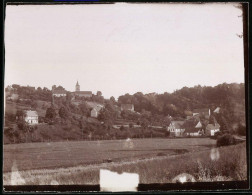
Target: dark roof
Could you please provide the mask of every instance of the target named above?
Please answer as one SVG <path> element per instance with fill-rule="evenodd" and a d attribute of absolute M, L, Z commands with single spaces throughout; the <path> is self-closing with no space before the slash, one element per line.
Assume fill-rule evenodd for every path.
<path fill-rule="evenodd" d="M 176 128 L 174 129 L 179 129 L 183 128 L 184 121 L 171 121 L 171 124 Z"/>
<path fill-rule="evenodd" d="M 92 95 L 92 91 L 77 91 L 73 93 L 77 94 L 87 94 Z"/>
<path fill-rule="evenodd" d="M 100 105 L 97 105 L 97 106 L 92 109 L 92 110 L 96 110 L 98 112 L 104 107 Z"/>
<path fill-rule="evenodd" d="M 203 108 L 199 109 L 195 109 L 194 108 L 193 113 L 209 113 L 209 108 Z"/>
<path fill-rule="evenodd" d="M 27 117 L 29 117 L 38 116 L 38 115 L 37 111 L 27 110 L 26 113 Z"/>
<path fill-rule="evenodd" d="M 190 132 L 191 133 L 200 131 L 199 130 L 199 128 L 196 128 L 196 125 L 201 121 L 193 120 L 186 120 L 184 124 L 183 123 L 183 128 L 185 128 L 185 132 Z"/>

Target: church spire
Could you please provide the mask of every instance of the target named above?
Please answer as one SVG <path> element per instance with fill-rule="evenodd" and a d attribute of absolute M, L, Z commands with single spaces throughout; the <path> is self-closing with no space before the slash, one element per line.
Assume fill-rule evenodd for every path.
<path fill-rule="evenodd" d="M 78 79 L 75 87 L 75 91 L 80 91 L 80 86 L 78 82 Z"/>

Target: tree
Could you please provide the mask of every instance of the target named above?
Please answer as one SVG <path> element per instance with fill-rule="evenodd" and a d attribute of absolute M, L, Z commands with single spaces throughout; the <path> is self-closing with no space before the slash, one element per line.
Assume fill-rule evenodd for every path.
<path fill-rule="evenodd" d="M 111 103 L 115 104 L 116 102 L 115 98 L 112 96 L 110 98 Z"/>
<path fill-rule="evenodd" d="M 125 129 L 123 125 L 121 127 L 120 125 L 120 130 L 123 131 Z"/>
<path fill-rule="evenodd" d="M 144 118 L 144 119 L 141 120 L 140 124 L 145 130 L 148 126 L 149 122 L 148 120 Z"/>
<path fill-rule="evenodd" d="M 32 108 L 36 109 L 38 106 L 38 104 L 34 101 L 32 101 L 31 106 Z"/>
<path fill-rule="evenodd" d="M 69 114 L 67 109 L 63 106 L 59 109 L 59 116 L 63 119 L 67 119 Z"/>
<path fill-rule="evenodd" d="M 24 120 L 20 120 L 17 125 L 20 130 L 24 130 L 24 131 L 28 130 L 28 125 Z"/>
<path fill-rule="evenodd" d="M 26 114 L 24 110 L 17 110 L 16 115 L 17 118 L 19 119 L 23 119 L 26 115 Z"/>
<path fill-rule="evenodd" d="M 89 109 L 86 103 L 82 103 L 80 104 L 79 104 L 78 108 L 80 109 L 81 113 L 82 114 L 86 116 L 88 116 L 89 112 Z"/>
<path fill-rule="evenodd" d="M 56 112 L 54 108 L 53 107 L 49 107 L 48 109 L 47 107 L 45 118 L 52 120 L 55 119 L 56 115 Z"/>
<path fill-rule="evenodd" d="M 102 96 L 102 92 L 101 91 L 97 91 L 97 95 L 96 93 L 97 96 Z"/>
<path fill-rule="evenodd" d="M 242 125 L 241 126 L 240 122 L 236 130 L 237 133 L 242 136 L 246 136 L 246 127 Z"/>

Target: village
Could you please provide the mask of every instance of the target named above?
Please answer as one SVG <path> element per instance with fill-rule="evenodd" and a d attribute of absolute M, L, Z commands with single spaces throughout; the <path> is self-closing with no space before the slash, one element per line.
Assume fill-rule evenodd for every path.
<path fill-rule="evenodd" d="M 139 112 L 135 111 L 134 104 L 118 104 L 114 99 L 111 104 L 116 114 L 116 119 L 110 122 L 111 128 L 119 130 L 131 128 L 135 129 L 140 128 L 148 128 L 164 132 L 163 136 L 167 137 L 213 137 L 218 132 L 220 132 L 221 126 L 216 120 L 215 116 L 220 114 L 221 107 L 217 107 L 211 111 L 209 108 L 203 108 L 193 109 L 185 118 L 179 117 L 174 117 L 170 115 L 164 117 L 165 123 L 156 122 L 155 124 L 150 123 L 144 124 L 133 119 L 142 118 L 144 116 L 143 112 Z M 99 90 L 95 95 L 90 91 L 80 91 L 80 85 L 77 80 L 75 87 L 75 91 L 69 92 L 61 86 L 52 85 L 52 90 L 47 94 L 51 94 L 51 100 L 50 102 L 51 106 L 55 106 L 55 101 L 64 100 L 69 96 L 71 105 L 79 106 L 85 103 L 88 109 L 86 115 L 88 119 L 102 124 L 106 123 L 104 118 L 102 119 L 101 112 L 105 110 L 104 98 Z M 20 112 L 24 114 L 16 114 L 16 122 L 21 118 L 26 122 L 27 127 L 31 128 L 38 125 L 45 124 L 46 113 L 42 114 L 37 111 L 35 107 L 30 107 L 30 109 L 20 109 L 16 112 Z M 12 101 L 17 102 L 27 101 L 27 99 L 20 98 L 17 90 L 9 86 L 6 89 L 6 102 Z M 126 111 L 131 116 L 131 120 L 128 118 L 122 117 Z M 26 86 L 25 88 L 35 92 L 35 87 Z M 59 114 L 60 108 L 56 109 Z M 46 122 L 50 125 L 50 120 Z M 61 117 L 57 116 L 55 120 Z"/>

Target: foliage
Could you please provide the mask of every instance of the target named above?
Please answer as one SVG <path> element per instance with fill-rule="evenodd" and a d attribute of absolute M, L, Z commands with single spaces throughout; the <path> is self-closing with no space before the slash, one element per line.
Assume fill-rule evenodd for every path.
<path fill-rule="evenodd" d="M 223 135 L 218 137 L 217 140 L 217 147 L 224 146 L 232 145 L 235 144 L 235 137 L 234 139 L 233 135 L 229 134 L 225 134 Z"/>
<path fill-rule="evenodd" d="M 59 110 L 59 116 L 63 119 L 67 119 L 69 115 L 68 110 L 67 111 L 66 107 L 62 106 Z"/>
<path fill-rule="evenodd" d="M 236 130 L 236 132 L 239 134 L 237 135 L 246 136 L 246 127 L 242 125 L 241 126 L 240 122 Z"/>
<path fill-rule="evenodd" d="M 48 109 L 47 107 L 45 118 L 53 120 L 53 118 L 54 120 L 56 116 L 56 112 L 54 108 L 54 107 L 49 107 Z"/>

